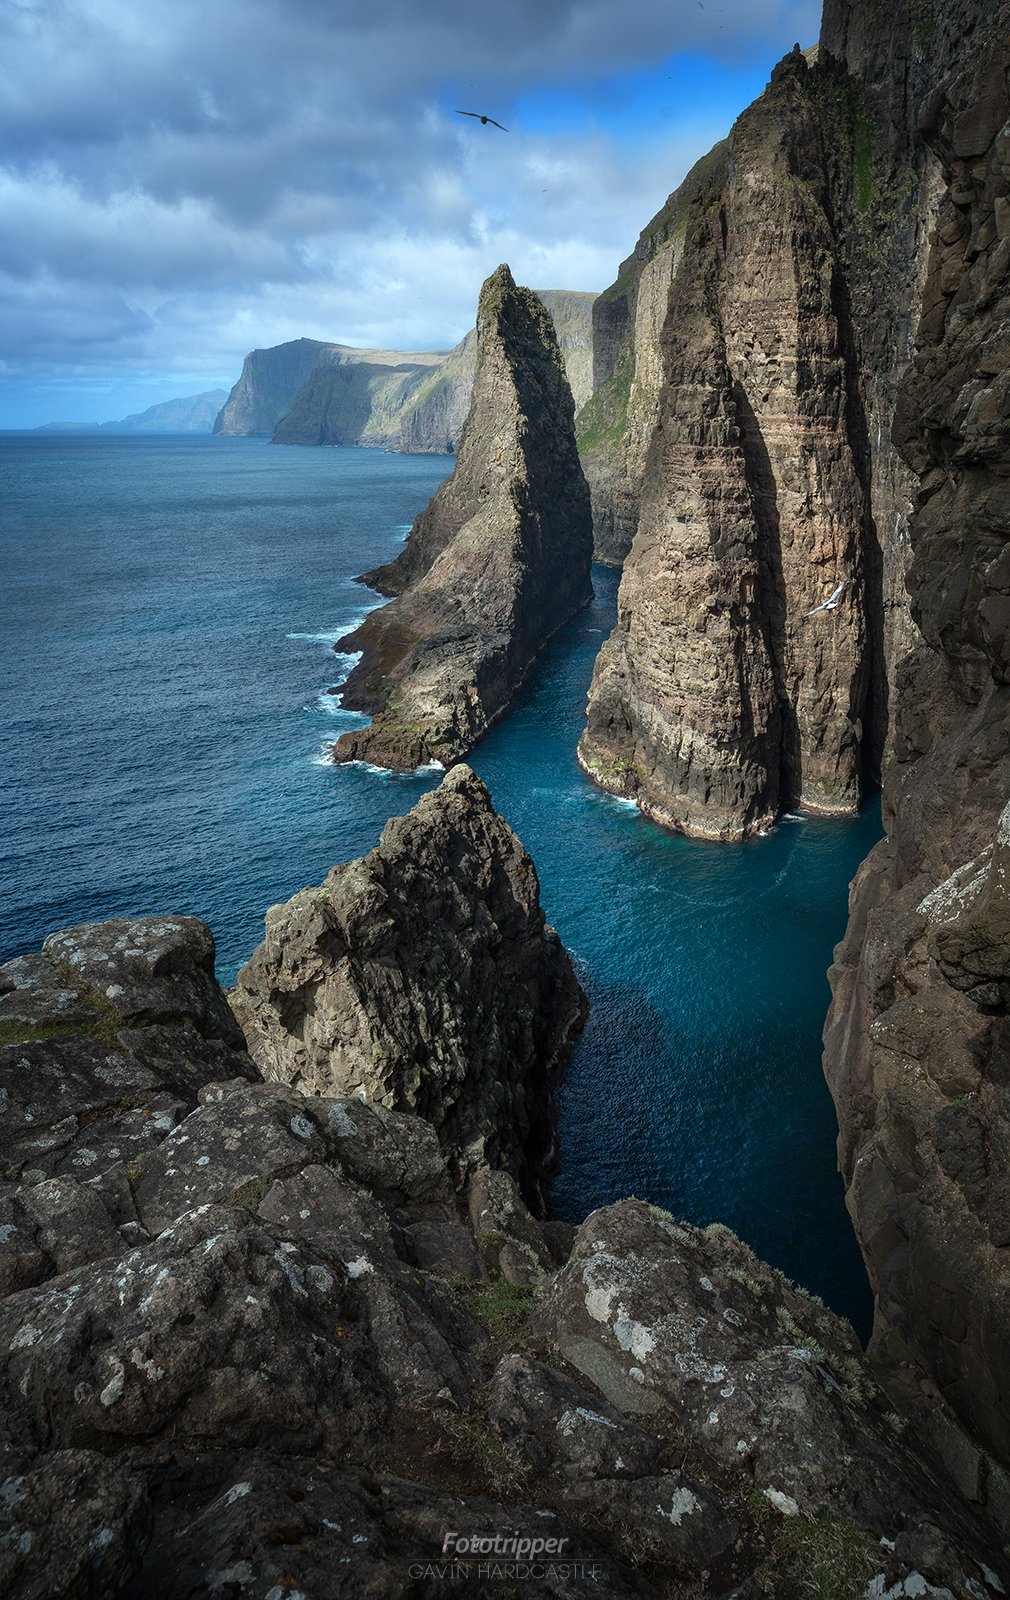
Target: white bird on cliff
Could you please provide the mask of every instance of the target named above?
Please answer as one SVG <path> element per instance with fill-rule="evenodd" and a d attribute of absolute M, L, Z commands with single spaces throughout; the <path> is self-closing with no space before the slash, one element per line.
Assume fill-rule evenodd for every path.
<path fill-rule="evenodd" d="M 836 588 L 828 600 L 804 614 L 804 619 L 817 613 L 823 611 L 837 609 L 838 599 L 846 585 L 847 580 L 843 580 Z"/>

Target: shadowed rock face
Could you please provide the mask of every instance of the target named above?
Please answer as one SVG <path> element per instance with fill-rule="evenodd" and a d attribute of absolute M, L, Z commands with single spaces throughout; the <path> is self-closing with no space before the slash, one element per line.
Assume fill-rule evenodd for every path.
<path fill-rule="evenodd" d="M 510 828 L 494 813 L 487 789 L 469 768 L 460 764 L 404 818 L 390 820 L 378 848 L 362 860 L 335 868 L 320 889 L 307 889 L 267 915 L 267 938 L 239 975 L 232 1001 L 255 1059 L 266 1076 L 316 1093 L 365 1096 L 392 1108 L 414 1112 L 434 1125 L 459 1182 L 485 1161 L 511 1169 L 531 1207 L 542 1213 L 541 1181 L 555 1159 L 550 1086 L 584 1001 L 556 932 L 545 924 L 534 865 Z"/>
<path fill-rule="evenodd" d="M 483 285 L 478 312 L 478 366 L 471 409 L 460 442 L 455 471 L 415 521 L 403 553 L 393 564 L 366 575 L 364 581 L 397 599 L 373 613 L 335 648 L 364 654 L 342 690 L 342 705 L 374 715 L 369 729 L 344 734 L 334 747 L 334 761 L 362 760 L 405 771 L 434 758 L 446 764 L 469 750 L 505 708 L 542 645 L 591 598 L 590 569 L 592 546 L 589 494 L 576 453 L 571 395 L 550 316 L 534 293 L 516 286 L 504 265 Z"/>
<path fill-rule="evenodd" d="M 883 784 L 886 839 L 864 863 L 851 890 L 849 927 L 831 974 L 834 999 L 825 1034 L 825 1068 L 840 1117 L 839 1157 L 850 1207 L 878 1301 L 873 1353 L 890 1367 L 889 1382 L 917 1411 L 968 1492 L 1006 1518 L 1010 1504 L 1010 1361 L 1004 1332 L 1010 1293 L 1010 1120 L 1008 1116 L 1010 959 L 1006 803 L 1010 787 L 1009 611 L 1010 447 L 1006 397 L 1010 389 L 1008 261 L 1010 257 L 1010 106 L 1005 6 L 996 15 L 964 3 L 943 14 L 948 69 L 921 106 L 919 128 L 945 186 L 935 218 L 916 346 L 894 421 L 894 442 L 920 478 L 912 536 L 911 602 L 924 642 L 901 663 L 897 676 L 896 730 Z M 851 27 L 848 33 L 865 53 L 875 42 Z"/>

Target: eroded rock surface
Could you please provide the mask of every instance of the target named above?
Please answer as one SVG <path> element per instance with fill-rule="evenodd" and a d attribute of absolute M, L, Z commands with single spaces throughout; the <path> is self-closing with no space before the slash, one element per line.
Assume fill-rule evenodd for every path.
<path fill-rule="evenodd" d="M 460 441 L 455 471 L 416 520 L 401 557 L 363 579 L 394 598 L 334 648 L 363 654 L 340 693 L 343 706 L 373 715 L 371 727 L 342 735 L 332 750 L 335 761 L 362 760 L 406 771 L 433 759 L 445 764 L 468 752 L 507 705 L 545 641 L 591 599 L 592 538 L 589 493 L 576 452 L 571 393 L 550 315 L 534 293 L 515 285 L 505 265 L 483 285 L 478 312 L 478 357 L 472 404 Z"/>
<path fill-rule="evenodd" d="M 937 1531 L 937 1571 L 950 1573 L 965 1556 L 957 1524 L 945 1520 L 946 1487 L 902 1444 L 903 1419 L 891 1412 L 849 1325 L 796 1290 L 764 1264 L 725 1228 L 692 1229 L 642 1201 L 627 1201 L 593 1212 L 580 1227 L 571 1259 L 537 1294 L 534 1326 L 550 1334 L 560 1352 L 601 1390 L 617 1411 L 648 1421 L 669 1409 L 684 1430 L 725 1467 L 737 1467 L 782 1515 L 792 1516 L 826 1507 L 887 1539 L 892 1537 L 896 1516 L 902 1525 L 926 1518 Z M 716 1551 L 731 1544 L 739 1529 L 728 1529 L 724 1510 L 700 1518 Z M 685 1509 L 700 1509 L 707 1497 L 696 1484 L 667 1485 Z M 652 1488 L 640 1483 L 615 1502 L 628 1515 L 651 1498 Z M 973 1576 L 970 1561 L 960 1579 Z"/>
<path fill-rule="evenodd" d="M 555 1156 L 549 1089 L 581 1012 L 582 998 L 567 956 L 539 907 L 539 887 L 533 863 L 508 826 L 494 813 L 486 788 L 467 766 L 458 766 L 406 816 L 389 821 L 377 849 L 361 860 L 334 869 L 320 889 L 308 889 L 268 914 L 266 939 L 239 975 L 233 1001 L 254 1058 L 267 1077 L 330 1096 L 359 1096 L 425 1119 L 436 1131 L 459 1184 L 483 1162 L 509 1168 L 534 1212 L 543 1213 L 540 1185 Z"/>

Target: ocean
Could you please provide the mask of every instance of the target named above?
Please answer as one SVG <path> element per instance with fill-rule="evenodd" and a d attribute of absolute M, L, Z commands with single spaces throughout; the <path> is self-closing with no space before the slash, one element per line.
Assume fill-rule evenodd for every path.
<path fill-rule="evenodd" d="M 204 916 L 216 935 L 219 977 L 227 985 L 261 938 L 266 909 L 376 845 L 386 818 L 406 812 L 441 776 L 433 770 L 405 776 L 327 763 L 326 747 L 344 728 L 365 723 L 327 694 L 349 665 L 332 647 L 378 600 L 352 578 L 392 557 L 454 458 L 271 446 L 267 441 L 186 435 L 86 437 L 0 434 L 3 558 L 7 581 L 0 772 L 5 890 L 0 961 L 38 948 L 48 932 L 92 920 L 167 912 Z M 673 837 L 589 783 L 574 760 L 594 658 L 616 618 L 617 573 L 594 567 L 595 601 L 553 639 L 511 710 L 470 759 L 538 866 L 544 909 L 571 952 L 592 1007 L 559 1092 L 562 1169 L 551 1193 L 555 1214 L 577 1223 L 594 1207 L 633 1193 L 696 1223 L 725 1222 L 782 1271 L 869 1332 L 871 1298 L 835 1171 L 835 1114 L 820 1071 L 820 1033 L 829 998 L 825 972 L 845 925 L 848 880 L 880 834 L 879 803 L 842 822 L 789 814 L 767 837 L 727 847 Z"/>

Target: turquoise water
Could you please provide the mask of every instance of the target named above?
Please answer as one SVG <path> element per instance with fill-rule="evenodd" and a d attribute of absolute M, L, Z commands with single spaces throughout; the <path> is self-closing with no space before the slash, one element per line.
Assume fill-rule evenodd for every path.
<path fill-rule="evenodd" d="M 219 974 L 227 983 L 260 938 L 266 908 L 374 845 L 388 816 L 406 811 L 439 775 L 400 777 L 325 763 L 325 746 L 342 728 L 363 722 L 324 694 L 346 667 L 331 647 L 375 601 L 352 576 L 390 558 L 453 458 L 396 456 L 372 451 L 279 449 L 259 441 L 198 438 L 43 439 L 0 437 L 8 593 L 0 778 L 7 890 L 0 959 L 37 947 L 51 929 L 109 916 L 174 911 L 205 916 L 217 936 Z M 725 1221 L 782 1269 L 868 1330 L 869 1295 L 834 1168 L 835 1119 L 818 1064 L 831 949 L 844 930 L 847 882 L 880 833 L 878 806 L 846 823 L 791 817 L 765 839 L 719 847 L 669 836 L 587 782 L 574 759 L 594 656 L 615 618 L 617 574 L 595 568 L 596 601 L 554 639 L 511 712 L 471 759 L 537 863 L 546 913 L 573 954 L 593 1008 L 560 1090 L 562 1170 L 551 1194 L 556 1213 L 577 1222 L 594 1206 L 633 1192 L 696 1222 Z"/>

